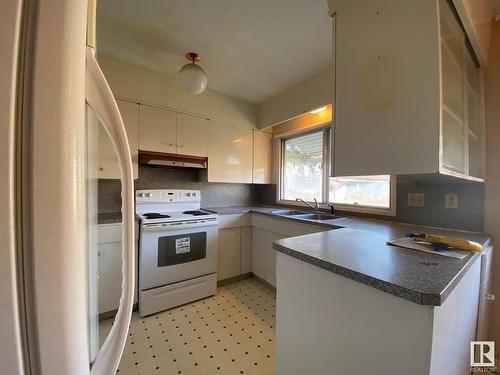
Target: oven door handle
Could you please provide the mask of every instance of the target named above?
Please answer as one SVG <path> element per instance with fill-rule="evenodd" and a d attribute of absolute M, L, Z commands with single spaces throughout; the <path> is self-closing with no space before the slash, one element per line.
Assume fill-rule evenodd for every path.
<path fill-rule="evenodd" d="M 167 232 L 176 231 L 184 229 L 216 226 L 218 223 L 216 219 L 211 219 L 213 220 L 209 220 L 197 222 L 185 222 L 157 224 L 142 224 L 142 232 Z"/>

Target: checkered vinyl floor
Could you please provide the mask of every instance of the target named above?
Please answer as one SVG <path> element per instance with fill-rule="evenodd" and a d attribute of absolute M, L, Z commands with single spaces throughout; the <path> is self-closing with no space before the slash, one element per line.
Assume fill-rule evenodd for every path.
<path fill-rule="evenodd" d="M 275 339 L 275 310 L 276 301 L 275 292 L 256 280 L 250 278 L 219 287 L 217 295 L 166 311 L 143 318 L 134 311 L 127 343 L 117 373 L 121 375 L 169 375 L 173 374 L 196 375 L 203 374 L 212 375 L 216 374 L 233 375 L 239 374 L 260 375 L 274 375 Z M 102 343 L 111 328 L 112 319 L 101 321 L 100 328 L 100 338 Z"/>

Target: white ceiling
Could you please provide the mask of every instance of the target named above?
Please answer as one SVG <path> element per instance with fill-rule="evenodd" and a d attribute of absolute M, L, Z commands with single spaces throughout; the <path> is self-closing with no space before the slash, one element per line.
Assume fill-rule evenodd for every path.
<path fill-rule="evenodd" d="M 331 60 L 331 21 L 327 14 L 327 0 L 107 0 L 98 2 L 97 40 L 99 53 L 177 77 L 180 67 L 186 63 L 184 54 L 189 51 L 201 53 L 201 63 L 209 78 L 208 87 L 213 90 L 257 104 L 327 68 Z"/>

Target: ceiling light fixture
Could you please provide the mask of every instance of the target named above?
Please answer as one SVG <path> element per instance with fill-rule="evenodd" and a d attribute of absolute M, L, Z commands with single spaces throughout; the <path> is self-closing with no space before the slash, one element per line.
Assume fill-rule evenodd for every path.
<path fill-rule="evenodd" d="M 309 112 L 312 114 L 316 114 L 323 111 L 327 109 L 327 106 L 323 106 L 323 107 L 318 108 L 311 111 Z"/>
<path fill-rule="evenodd" d="M 191 62 L 183 66 L 180 71 L 179 74 L 180 81 L 183 87 L 191 93 L 194 94 L 200 94 L 206 89 L 207 85 L 207 76 L 204 70 L 200 66 L 195 63 L 201 59 L 198 53 L 190 52 L 185 55 L 187 59 L 191 61 Z"/>

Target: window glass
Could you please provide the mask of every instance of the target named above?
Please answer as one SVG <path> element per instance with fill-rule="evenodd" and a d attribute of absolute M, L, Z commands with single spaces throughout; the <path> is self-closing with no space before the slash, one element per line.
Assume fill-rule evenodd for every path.
<path fill-rule="evenodd" d="M 311 202 L 315 197 L 318 201 L 322 201 L 323 165 L 323 131 L 314 132 L 305 135 L 283 140 L 283 194 L 282 198 L 288 200 L 294 200 L 298 198 Z"/>
<path fill-rule="evenodd" d="M 390 204 L 391 184 L 389 175 L 383 175 L 379 176 L 347 177 L 338 177 L 330 178 L 329 183 L 329 202 L 333 203 L 351 205 L 355 205 L 385 208 L 390 208 Z"/>
<path fill-rule="evenodd" d="M 313 202 L 315 197 L 320 202 L 327 202 L 339 205 L 365 207 L 379 209 L 391 209 L 391 175 L 341 177 L 329 178 L 324 184 L 324 168 L 328 168 L 328 160 L 323 160 L 328 145 L 329 131 L 318 130 L 318 131 L 288 138 L 282 140 L 282 182 L 280 199 L 287 200 L 293 200 L 300 198 L 308 202 Z"/>

